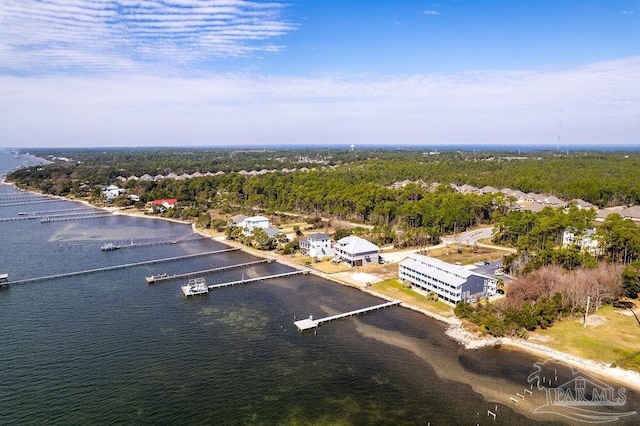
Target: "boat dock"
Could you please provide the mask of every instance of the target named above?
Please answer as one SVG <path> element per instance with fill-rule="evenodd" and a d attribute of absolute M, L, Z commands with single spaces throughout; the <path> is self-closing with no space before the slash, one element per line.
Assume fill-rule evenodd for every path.
<path fill-rule="evenodd" d="M 22 205 L 39 204 L 44 203 L 59 202 L 64 200 L 54 199 L 43 199 L 45 200 L 24 201 L 18 202 L 0 203 L 0 207 L 4 207 Z"/>
<path fill-rule="evenodd" d="M 256 265 L 266 263 L 271 263 L 273 260 L 262 259 L 264 260 L 261 260 L 226 266 L 214 268 L 210 269 L 179 274 L 169 275 L 165 273 L 163 274 L 148 276 L 144 278 L 148 284 L 152 284 L 158 282 L 170 280 L 211 273 L 237 268 Z"/>
<path fill-rule="evenodd" d="M 185 297 L 199 295 L 203 294 L 207 294 L 209 291 L 204 278 L 195 278 L 188 281 L 187 285 L 181 286 L 181 289 Z"/>
<path fill-rule="evenodd" d="M 216 289 L 235 285 L 240 284 L 244 284 L 266 280 L 297 275 L 302 274 L 307 274 L 308 271 L 295 270 L 291 272 L 283 273 L 272 275 L 255 278 L 243 278 L 242 280 L 210 285 L 208 287 L 210 291 Z"/>
<path fill-rule="evenodd" d="M 112 251 L 122 249 L 127 249 L 148 247 L 164 245 L 169 245 L 181 243 L 186 242 L 196 241 L 207 238 L 202 236 L 198 235 L 191 237 L 187 238 L 167 240 L 150 242 L 142 243 L 134 243 L 133 241 L 129 244 L 121 244 L 107 243 L 101 246 L 101 251 Z"/>
<path fill-rule="evenodd" d="M 146 265 L 181 260 L 191 258 L 201 257 L 225 252 L 238 251 L 238 248 L 228 248 L 230 249 L 225 249 L 200 253 L 174 257 L 158 259 L 126 264 L 105 267 L 73 272 L 40 277 L 24 279 L 10 282 L 12 284 L 23 284 L 68 277 L 108 271 Z"/>
<path fill-rule="evenodd" d="M 304 331 L 317 328 L 324 323 L 348 317 L 370 312 L 392 306 L 399 305 L 402 301 L 392 301 L 381 304 L 361 309 L 314 320 L 312 316 L 308 318 L 294 322 L 299 331 Z"/>
<path fill-rule="evenodd" d="M 103 212 L 99 211 L 99 212 L 89 214 L 77 215 L 62 215 L 54 217 L 42 217 L 39 223 L 45 223 L 66 221 L 77 220 L 89 219 L 102 218 L 107 217 L 113 214 L 110 212 Z"/>

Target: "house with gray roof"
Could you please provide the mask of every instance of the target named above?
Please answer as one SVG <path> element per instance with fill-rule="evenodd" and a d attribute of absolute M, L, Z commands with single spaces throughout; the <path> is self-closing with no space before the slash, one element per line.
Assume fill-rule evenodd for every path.
<path fill-rule="evenodd" d="M 626 219 L 630 219 L 636 221 L 640 221 L 640 206 L 631 206 L 631 207 L 621 210 L 619 214 L 624 218 Z"/>
<path fill-rule="evenodd" d="M 336 256 L 333 261 L 340 261 L 348 264 L 351 266 L 361 266 L 379 263 L 379 248 L 374 244 L 362 238 L 355 236 L 347 236 L 337 241 L 333 248 L 334 249 Z"/>
<path fill-rule="evenodd" d="M 435 258 L 418 254 L 412 254 L 399 263 L 399 270 L 398 275 L 400 280 L 410 283 L 413 288 L 421 292 L 435 292 L 441 300 L 451 304 L 455 304 L 461 301 L 473 301 L 485 297 L 495 296 L 497 289 L 497 278 L 478 274 L 462 267 L 445 262 Z"/>
<path fill-rule="evenodd" d="M 334 250 L 331 246 L 331 237 L 323 233 L 314 233 L 300 240 L 299 245 L 304 254 L 308 256 L 321 258 L 335 255 L 334 254 Z"/>

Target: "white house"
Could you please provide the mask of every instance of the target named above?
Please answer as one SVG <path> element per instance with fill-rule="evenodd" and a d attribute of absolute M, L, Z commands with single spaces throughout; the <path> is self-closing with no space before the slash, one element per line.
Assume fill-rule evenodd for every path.
<path fill-rule="evenodd" d="M 590 251 L 596 250 L 599 246 L 598 242 L 594 235 L 596 231 L 596 228 L 591 228 L 579 233 L 572 229 L 572 230 L 567 229 L 563 233 L 563 240 L 562 244 L 565 246 L 576 245 L 582 249 Z"/>
<path fill-rule="evenodd" d="M 229 219 L 229 225 L 238 227 L 243 228 L 246 235 L 250 235 L 254 229 L 259 228 L 266 230 L 270 228 L 270 223 L 268 218 L 261 216 L 257 216 L 247 217 L 240 214 L 233 217 Z"/>
<path fill-rule="evenodd" d="M 412 287 L 422 291 L 436 293 L 440 299 L 448 303 L 455 304 L 464 300 L 476 300 L 481 297 L 489 297 L 495 295 L 497 291 L 497 279 L 476 273 L 456 265 L 451 264 L 432 257 L 416 254 L 412 254 L 399 263 L 399 279 L 411 283 Z"/>
<path fill-rule="evenodd" d="M 160 199 L 150 202 L 150 211 L 153 213 L 157 213 L 166 212 L 170 208 L 174 208 L 177 203 L 177 199 Z"/>
<path fill-rule="evenodd" d="M 109 185 L 103 190 L 103 194 L 105 197 L 107 201 L 111 201 L 115 200 L 118 196 L 126 192 L 126 190 L 115 185 Z"/>
<path fill-rule="evenodd" d="M 299 244 L 304 254 L 312 257 L 316 257 L 320 258 L 334 255 L 334 250 L 331 246 L 331 237 L 323 233 L 314 233 L 300 240 Z"/>
<path fill-rule="evenodd" d="M 250 234 L 254 229 L 257 228 L 265 229 L 270 228 L 270 223 L 268 218 L 261 216 L 254 216 L 248 217 L 243 221 L 242 227 L 246 228 Z"/>
<path fill-rule="evenodd" d="M 354 236 L 347 236 L 337 241 L 333 248 L 337 257 L 333 260 L 345 262 L 351 266 L 361 266 L 371 264 L 377 264 L 379 261 L 379 248 L 374 244 L 364 239 Z"/>

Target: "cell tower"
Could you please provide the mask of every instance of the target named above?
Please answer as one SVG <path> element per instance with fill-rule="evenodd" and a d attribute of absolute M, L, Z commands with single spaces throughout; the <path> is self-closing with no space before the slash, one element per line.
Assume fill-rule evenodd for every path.
<path fill-rule="evenodd" d="M 561 105 L 559 119 L 559 123 L 557 139 L 557 151 L 559 151 L 560 143 L 560 137 L 562 121 L 561 122 L 562 116 L 562 107 Z"/>

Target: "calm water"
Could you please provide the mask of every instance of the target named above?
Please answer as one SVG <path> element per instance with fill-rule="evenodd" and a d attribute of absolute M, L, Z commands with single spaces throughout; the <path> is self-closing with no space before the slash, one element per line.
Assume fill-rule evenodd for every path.
<path fill-rule="evenodd" d="M 327 324 L 314 333 L 296 333 L 293 320 L 312 314 L 317 317 L 380 303 L 374 296 L 311 276 L 299 276 L 217 290 L 204 297 L 184 299 L 179 288 L 183 281 L 171 281 L 148 286 L 143 277 L 155 273 L 180 273 L 256 260 L 248 255 L 236 252 L 0 288 L 0 424 L 151 424 L 268 425 L 332 424 L 355 425 L 531 424 L 537 422 L 562 421 L 562 417 L 542 417 L 531 412 L 545 400 L 538 394 L 519 404 L 520 413 L 514 412 L 508 398 L 528 387 L 527 380 L 535 362 L 543 360 L 502 349 L 465 351 L 443 334 L 443 325 L 422 315 L 399 307 Z M 107 242 L 147 242 L 192 235 L 189 226 L 162 221 L 113 216 L 98 219 L 45 223 L 34 220 L 0 222 L 0 273 L 8 273 L 12 280 L 128 263 L 226 248 L 221 243 L 203 240 L 102 253 L 100 246 Z M 0 219 L 28 212 L 76 208 L 80 205 L 66 201 L 6 206 L 8 198 L 36 199 L 32 196 L 12 195 L 14 189 L 0 185 Z M 280 264 L 267 264 L 205 276 L 208 284 L 291 270 Z M 0 152 L 0 170 L 8 170 L 24 161 Z M 638 394 L 628 391 L 625 411 L 639 409 Z M 496 422 L 485 413 L 497 408 Z M 626 424 L 637 424 L 637 416 L 626 419 Z"/>

